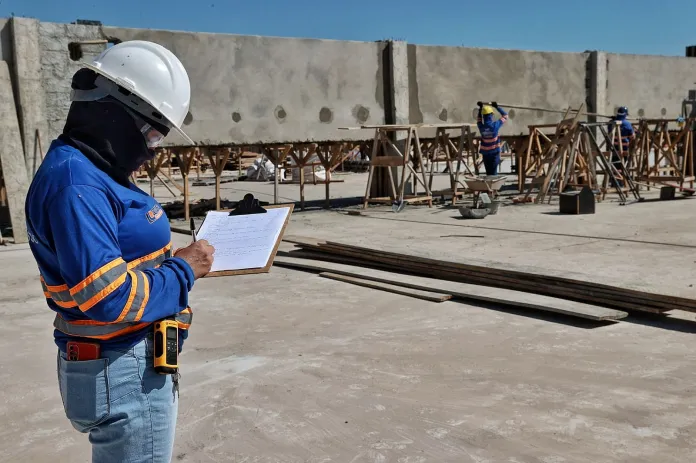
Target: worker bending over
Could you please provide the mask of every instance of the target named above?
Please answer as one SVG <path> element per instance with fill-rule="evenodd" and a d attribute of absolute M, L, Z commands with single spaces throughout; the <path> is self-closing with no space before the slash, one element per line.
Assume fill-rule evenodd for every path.
<path fill-rule="evenodd" d="M 608 128 L 610 133 L 614 133 L 613 138 L 613 143 L 615 151 L 612 155 L 612 163 L 621 175 L 625 175 L 622 166 L 622 160 L 626 162 L 629 154 L 629 147 L 631 142 L 635 137 L 635 132 L 631 123 L 627 120 L 628 112 L 628 108 L 624 106 L 617 109 L 616 115 L 612 118 Z M 620 132 L 612 132 L 617 124 Z M 619 179 L 619 185 L 623 187 L 623 182 Z"/>
<path fill-rule="evenodd" d="M 507 112 L 500 108 L 496 102 L 493 102 L 489 105 L 485 105 L 480 100 L 477 104 L 479 108 L 477 123 L 481 136 L 480 150 L 487 175 L 497 175 L 498 167 L 500 163 L 500 158 L 501 146 L 499 134 L 499 130 L 508 119 Z M 493 115 L 493 107 L 501 114 L 500 120 L 494 120 Z"/>

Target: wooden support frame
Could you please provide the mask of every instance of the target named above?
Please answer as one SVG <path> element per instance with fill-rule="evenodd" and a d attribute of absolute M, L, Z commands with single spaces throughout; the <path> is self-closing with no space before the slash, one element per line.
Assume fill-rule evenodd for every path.
<path fill-rule="evenodd" d="M 635 174 L 637 181 L 658 185 L 676 185 L 683 189 L 686 183 L 692 189 L 696 180 L 694 168 L 694 141 L 692 128 L 696 118 L 687 118 L 683 127 L 674 130 L 670 129 L 670 123 L 677 122 L 670 119 L 645 119 L 638 122 L 638 137 L 634 146 L 633 157 L 635 161 Z"/>
<path fill-rule="evenodd" d="M 190 218 L 190 208 L 189 175 L 192 166 L 198 151 L 198 148 L 189 148 L 183 149 L 180 154 L 177 150 L 173 153 L 177 160 L 177 163 L 183 178 L 184 210 L 185 220 L 188 222 Z"/>
<path fill-rule="evenodd" d="M 575 118 L 567 118 L 559 123 L 552 143 L 545 152 L 534 180 L 529 186 L 525 199 L 529 195 L 535 184 L 539 185 L 539 192 L 536 198 L 536 203 L 546 200 L 550 203 L 553 194 L 559 194 L 569 187 L 580 187 L 587 186 L 597 193 L 595 197 L 603 199 L 607 192 L 609 179 L 619 196 L 621 203 L 625 204 L 627 199 L 626 192 L 630 191 L 636 199 L 640 199 L 639 192 L 624 164 L 617 167 L 608 160 L 616 153 L 609 134 L 602 123 L 593 123 L 579 122 L 576 114 Z M 594 134 L 595 130 L 600 132 L 605 145 L 609 144 L 609 158 Z M 598 177 L 598 173 L 604 174 L 604 185 L 600 189 Z M 619 178 L 623 178 L 626 187 L 619 186 Z"/>
<path fill-rule="evenodd" d="M 426 177 L 425 167 L 417 126 L 411 125 L 399 125 L 391 126 L 386 125 L 382 126 L 374 126 L 375 132 L 367 184 L 362 208 L 366 208 L 369 203 L 381 203 L 406 202 L 410 203 L 425 202 L 432 208 L 432 195 Z M 390 197 L 371 197 L 370 192 L 376 168 L 386 168 L 389 180 L 390 192 Z M 403 153 L 389 137 L 390 132 L 407 132 Z M 404 192 L 406 181 L 411 177 L 415 178 L 413 195 L 405 196 Z M 395 184 L 392 167 L 400 168 L 400 178 L 398 190 Z M 417 195 L 417 182 L 421 182 L 426 194 L 422 196 Z M 414 161 L 420 169 L 420 177 L 414 166 Z M 410 156 L 413 150 L 414 156 Z"/>
<path fill-rule="evenodd" d="M 166 157 L 165 153 L 158 152 L 152 160 L 147 161 L 144 165 L 145 170 L 148 176 L 150 185 L 150 196 L 154 198 L 155 197 L 154 186 L 154 181 L 158 174 L 160 170 Z"/>
<path fill-rule="evenodd" d="M 352 151 L 358 144 L 341 143 L 336 144 L 320 144 L 317 148 L 316 153 L 326 173 L 325 180 L 325 208 L 329 209 L 331 205 L 330 202 L 330 191 L 331 175 L 337 167 L 343 164 L 344 160 L 350 156 Z"/>
<path fill-rule="evenodd" d="M 469 175 L 474 175 L 469 165 L 470 160 L 476 165 L 476 154 L 474 146 L 473 124 L 464 124 L 460 125 L 443 125 L 437 126 L 434 140 L 427 140 L 421 144 L 421 151 L 425 148 L 430 164 L 428 186 L 431 191 L 431 195 L 437 195 L 450 196 L 453 206 L 464 192 L 458 192 L 460 185 L 459 178 L 462 164 Z M 450 188 L 444 191 L 432 192 L 432 186 L 435 174 L 435 163 L 445 162 L 449 176 Z M 460 131 L 457 137 L 456 135 L 456 131 Z M 455 133 L 450 134 L 451 130 Z"/>
<path fill-rule="evenodd" d="M 169 187 L 166 182 L 159 177 L 159 175 L 164 176 L 183 196 L 184 190 L 183 186 L 173 180 L 172 163 L 172 159 L 174 156 L 173 150 L 178 149 L 184 149 L 182 148 L 168 148 L 159 148 L 157 151 L 157 155 L 162 157 L 162 163 L 157 173 L 157 177 L 168 190 L 176 197 L 176 194 Z M 166 165 L 166 171 L 164 168 Z"/>
<path fill-rule="evenodd" d="M 544 151 L 533 179 L 529 185 L 525 197 L 525 201 L 529 197 L 534 186 L 540 184 L 538 193 L 534 202 L 539 203 L 547 199 L 550 203 L 552 196 L 551 186 L 555 184 L 557 193 L 563 192 L 563 182 L 567 181 L 566 170 L 575 168 L 575 158 L 569 159 L 574 164 L 568 165 L 569 155 L 573 155 L 579 141 L 578 119 L 584 107 L 584 102 L 572 118 L 567 118 L 571 110 L 566 111 L 563 120 L 557 124 L 554 138 Z"/>
<path fill-rule="evenodd" d="M 280 145 L 267 145 L 262 148 L 264 156 L 272 162 L 274 166 L 274 204 L 278 204 L 278 190 L 280 170 L 280 166 L 285 164 L 288 155 L 293 148 L 293 144 L 282 144 Z"/>
<path fill-rule="evenodd" d="M 523 192 L 528 177 L 533 177 L 540 166 L 541 161 L 545 152 L 552 140 L 553 134 L 546 133 L 543 129 L 556 128 L 558 124 L 542 124 L 538 125 L 532 125 L 528 126 L 529 132 L 528 138 L 522 148 L 517 153 L 517 159 L 518 191 Z"/>
<path fill-rule="evenodd" d="M 305 167 L 312 166 L 321 165 L 321 161 L 314 162 L 310 162 L 311 158 L 316 154 L 318 144 L 314 143 L 309 144 L 297 144 L 293 145 L 289 152 L 296 165 L 299 170 L 300 200 L 300 209 L 305 210 L 305 195 L 304 197 L 305 180 L 304 171 Z"/>
<path fill-rule="evenodd" d="M 215 192 L 216 210 L 221 210 L 221 178 L 225 165 L 226 165 L 231 154 L 231 148 L 211 148 L 206 150 L 211 165 L 215 176 Z"/>

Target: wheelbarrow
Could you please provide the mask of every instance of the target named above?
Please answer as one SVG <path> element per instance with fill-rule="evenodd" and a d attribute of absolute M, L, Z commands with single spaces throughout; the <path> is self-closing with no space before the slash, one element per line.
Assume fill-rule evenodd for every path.
<path fill-rule="evenodd" d="M 493 176 L 471 177 L 468 176 L 463 178 L 463 183 L 473 194 L 474 208 L 477 208 L 481 193 L 487 193 L 492 198 L 496 196 L 498 191 L 501 189 L 507 179 L 507 176 L 491 175 Z"/>

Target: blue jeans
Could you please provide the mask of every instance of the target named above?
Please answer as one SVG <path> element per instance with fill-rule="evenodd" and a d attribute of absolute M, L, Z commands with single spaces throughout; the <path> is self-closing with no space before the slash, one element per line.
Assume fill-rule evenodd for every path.
<path fill-rule="evenodd" d="M 89 440 L 92 445 L 92 461 L 102 463 L 171 462 L 178 407 L 178 395 L 171 375 L 160 375 L 154 370 L 152 337 L 148 337 L 130 349 L 121 351 L 113 350 L 102 352 L 101 359 L 86 361 L 67 361 L 65 353 L 58 351 L 58 380 L 65 412 L 67 417 L 78 431 L 89 434 Z"/>
<path fill-rule="evenodd" d="M 493 154 L 482 154 L 483 161 L 486 173 L 486 175 L 497 175 L 498 167 L 500 163 L 500 153 L 495 153 Z"/>

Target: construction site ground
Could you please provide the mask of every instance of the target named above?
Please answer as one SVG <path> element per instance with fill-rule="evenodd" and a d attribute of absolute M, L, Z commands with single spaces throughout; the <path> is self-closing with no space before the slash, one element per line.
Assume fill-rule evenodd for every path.
<path fill-rule="evenodd" d="M 174 462 L 465 462 L 556 463 L 585 462 L 678 463 L 696 461 L 696 386 L 695 314 L 676 311 L 664 316 L 634 314 L 618 322 L 597 323 L 543 312 L 455 302 L 434 303 L 326 279 L 313 274 L 276 267 L 266 274 L 198 280 L 189 299 L 196 315 L 181 358 L 181 391 Z M 455 208 L 408 206 L 397 215 L 388 207 L 371 208 L 356 216 L 340 210 L 295 212 L 285 235 L 301 235 L 460 262 L 512 264 L 576 278 L 692 298 L 696 296 L 694 285 L 696 199 L 618 205 L 614 200 L 598 204 L 596 215 L 560 216 L 556 205 L 508 205 L 482 220 L 463 220 Z M 0 462 L 87 462 L 90 458 L 88 438 L 74 430 L 64 416 L 56 378 L 56 349 L 52 339 L 52 313 L 45 305 L 35 263 L 26 245 L 10 245 L 0 250 L 0 351 L 0 416 Z M 250 190 L 266 201 L 272 193 L 272 183 L 224 183 L 222 196 L 236 200 Z M 331 184 L 335 197 L 364 195 L 365 174 L 349 174 L 345 183 Z M 298 200 L 299 185 L 281 185 L 282 198 Z M 307 186 L 307 195 L 323 199 L 324 185 Z M 174 233 L 175 246 L 187 245 L 190 237 Z M 193 193 L 210 198 L 211 187 Z"/>

